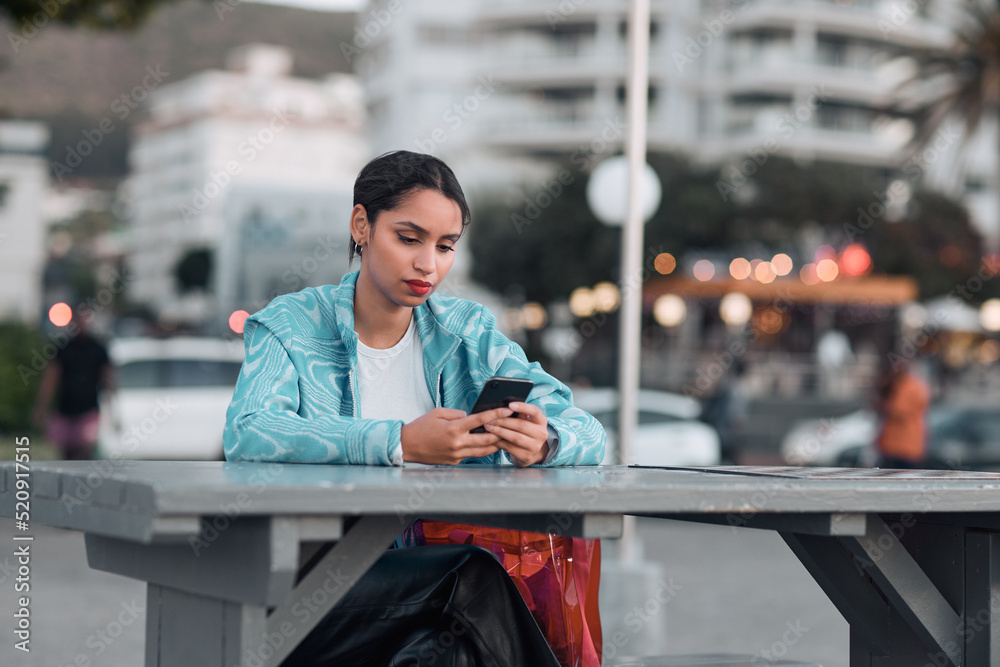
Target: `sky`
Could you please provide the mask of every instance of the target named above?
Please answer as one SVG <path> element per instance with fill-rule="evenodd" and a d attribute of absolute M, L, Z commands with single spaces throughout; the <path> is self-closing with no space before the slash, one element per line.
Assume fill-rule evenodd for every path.
<path fill-rule="evenodd" d="M 341 11 L 357 11 L 364 5 L 366 0 L 255 0 L 265 2 L 268 4 L 280 4 L 318 10 Z"/>

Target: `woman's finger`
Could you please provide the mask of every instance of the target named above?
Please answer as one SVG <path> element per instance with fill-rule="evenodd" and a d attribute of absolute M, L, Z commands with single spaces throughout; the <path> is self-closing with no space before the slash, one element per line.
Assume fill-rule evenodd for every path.
<path fill-rule="evenodd" d="M 529 421 L 538 422 L 546 421 L 544 411 L 538 406 L 534 404 L 522 402 L 512 402 L 508 406 L 522 418 L 527 417 Z"/>

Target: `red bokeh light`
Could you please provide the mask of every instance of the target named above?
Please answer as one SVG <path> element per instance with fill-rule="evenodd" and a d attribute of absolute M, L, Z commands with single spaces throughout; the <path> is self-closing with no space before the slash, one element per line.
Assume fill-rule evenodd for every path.
<path fill-rule="evenodd" d="M 56 326 L 61 327 L 68 325 L 72 319 L 72 310 L 70 306 L 62 301 L 51 306 L 48 312 L 49 321 Z"/>
<path fill-rule="evenodd" d="M 228 322 L 230 327 L 235 333 L 242 334 L 244 330 L 244 324 L 249 314 L 246 310 L 235 310 L 230 316 Z"/>
<path fill-rule="evenodd" d="M 839 259 L 839 264 L 842 271 L 845 275 L 855 277 L 864 275 L 870 271 L 872 267 L 872 260 L 866 248 L 861 243 L 852 243 L 845 248 L 842 252 Z"/>

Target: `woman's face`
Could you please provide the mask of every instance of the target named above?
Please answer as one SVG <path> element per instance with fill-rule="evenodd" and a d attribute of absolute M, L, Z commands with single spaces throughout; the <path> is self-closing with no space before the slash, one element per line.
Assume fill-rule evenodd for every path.
<path fill-rule="evenodd" d="M 352 222 L 355 239 L 363 246 L 361 270 L 391 302 L 401 306 L 414 307 L 426 300 L 445 278 L 454 261 L 456 244 L 462 234 L 462 217 L 460 207 L 453 201 L 435 190 L 421 189 L 409 194 L 397 208 L 381 212 L 375 225 L 366 224 L 360 228 Z M 364 215 L 364 208 L 359 205 L 354 209 L 354 219 Z"/>

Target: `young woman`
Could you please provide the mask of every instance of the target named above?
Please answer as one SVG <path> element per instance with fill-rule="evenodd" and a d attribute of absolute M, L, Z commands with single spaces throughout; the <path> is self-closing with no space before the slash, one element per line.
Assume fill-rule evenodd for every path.
<path fill-rule="evenodd" d="M 428 155 L 399 151 L 380 156 L 364 167 L 356 180 L 351 218 L 351 259 L 360 254 L 360 270 L 345 276 L 339 285 L 311 288 L 277 298 L 245 322 L 246 357 L 227 416 L 224 443 L 228 460 L 381 465 L 432 464 L 597 465 L 603 458 L 606 434 L 594 417 L 573 406 L 569 389 L 526 358 L 521 348 L 497 331 L 493 314 L 475 302 L 435 294 L 451 268 L 458 244 L 470 220 L 469 206 L 453 173 L 442 161 Z M 486 552 L 472 547 L 424 547 L 390 550 L 292 655 L 286 665 L 385 665 L 420 664 L 417 658 L 433 642 L 435 664 L 555 665 L 542 636 L 503 568 Z M 482 387 L 490 376 L 523 377 L 535 383 L 527 402 L 477 414 L 467 414 Z M 440 633 L 457 622 L 463 631 L 446 658 L 440 656 Z M 487 432 L 470 433 L 481 425 Z"/>

